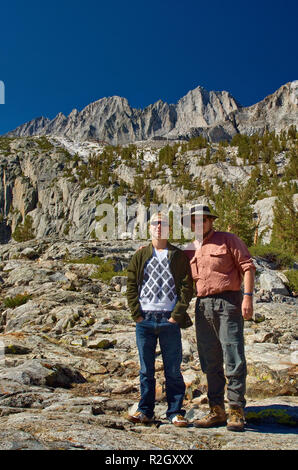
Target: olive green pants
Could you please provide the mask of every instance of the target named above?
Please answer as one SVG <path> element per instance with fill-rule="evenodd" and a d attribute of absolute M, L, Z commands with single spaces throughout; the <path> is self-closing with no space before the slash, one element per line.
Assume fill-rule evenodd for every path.
<path fill-rule="evenodd" d="M 243 319 L 241 311 L 242 297 L 242 292 L 227 291 L 211 296 L 198 298 L 196 304 L 196 331 L 198 351 L 202 370 L 207 375 L 208 391 L 208 397 L 210 406 L 219 405 L 223 406 L 226 381 L 227 378 L 227 397 L 230 405 L 237 405 L 244 408 L 246 403 L 245 398 L 246 377 L 247 373 L 246 363 L 244 350 Z"/>

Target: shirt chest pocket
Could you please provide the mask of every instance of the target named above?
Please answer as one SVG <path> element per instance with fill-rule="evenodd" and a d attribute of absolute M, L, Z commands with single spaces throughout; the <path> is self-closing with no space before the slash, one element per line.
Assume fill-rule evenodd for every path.
<path fill-rule="evenodd" d="M 224 273 L 226 272 L 230 269 L 231 265 L 231 255 L 226 246 L 222 246 L 216 248 L 212 251 L 209 252 L 210 268 L 215 271 Z"/>

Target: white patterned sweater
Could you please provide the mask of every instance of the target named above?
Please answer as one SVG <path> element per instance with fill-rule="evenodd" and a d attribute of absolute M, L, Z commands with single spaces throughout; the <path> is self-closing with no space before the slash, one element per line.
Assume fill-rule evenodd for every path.
<path fill-rule="evenodd" d="M 147 311 L 172 311 L 177 301 L 177 297 L 174 280 L 169 267 L 168 248 L 160 251 L 153 249 L 153 255 L 146 263 L 144 269 L 144 275 L 139 298 L 141 309 Z"/>

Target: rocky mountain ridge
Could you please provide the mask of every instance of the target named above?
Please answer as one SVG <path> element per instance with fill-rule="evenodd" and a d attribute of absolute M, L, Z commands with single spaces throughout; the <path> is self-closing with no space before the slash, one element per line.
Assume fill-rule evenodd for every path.
<path fill-rule="evenodd" d="M 164 147 L 164 143 L 153 141 L 121 148 L 105 146 L 91 141 L 79 142 L 57 137 L 48 140 L 43 137 L 23 138 L 0 138 L 0 242 L 7 242 L 18 227 L 24 224 L 26 217 L 30 218 L 32 231 L 35 237 L 42 238 L 51 236 L 76 240 L 82 240 L 94 237 L 97 224 L 97 205 L 107 201 L 115 206 L 120 195 L 127 197 L 127 204 L 133 206 L 144 199 L 144 187 L 151 201 L 167 204 L 169 208 L 176 204 L 181 205 L 192 202 L 209 203 L 205 188 L 211 187 L 215 194 L 220 191 L 220 183 L 246 185 L 256 167 L 262 167 L 262 162 L 255 165 L 247 163 L 243 165 L 236 146 L 226 146 L 224 158 L 219 161 L 214 157 L 223 149 L 217 144 L 212 144 L 208 150 L 214 160 L 202 166 L 201 160 L 207 157 L 207 148 L 183 151 L 183 143 L 179 142 L 172 147 Z M 276 198 L 268 190 L 255 204 L 255 211 L 259 218 L 259 232 L 267 231 L 263 242 L 269 243 L 273 217 L 273 206 Z M 278 177 L 281 181 L 288 164 L 287 149 L 278 153 L 274 159 Z M 174 165 L 161 165 L 160 154 L 172 148 L 176 154 Z M 196 192 L 196 186 L 204 188 L 200 193 Z M 297 193 L 294 197 L 294 204 L 298 205 Z"/>
<path fill-rule="evenodd" d="M 103 98 L 86 106 L 81 112 L 75 109 L 67 116 L 60 113 L 52 120 L 42 117 L 34 119 L 9 132 L 6 136 L 28 136 L 39 135 L 58 136 L 81 141 L 93 139 L 116 145 L 157 138 L 172 139 L 186 138 L 201 135 L 214 142 L 222 140 L 230 140 L 235 134 L 240 133 L 249 135 L 258 132 L 287 129 L 292 125 L 298 125 L 298 100 L 297 96 L 298 80 L 283 85 L 274 93 L 258 103 L 248 107 L 243 107 L 226 91 L 208 91 L 200 86 L 190 91 L 175 104 L 169 104 L 160 100 L 142 110 L 133 108 L 129 104 L 126 98 L 115 96 Z"/>

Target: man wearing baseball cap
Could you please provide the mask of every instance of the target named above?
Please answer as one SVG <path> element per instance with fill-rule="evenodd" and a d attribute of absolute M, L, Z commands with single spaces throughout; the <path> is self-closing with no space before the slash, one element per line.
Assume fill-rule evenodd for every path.
<path fill-rule="evenodd" d="M 182 358 L 181 328 L 187 328 L 193 324 L 186 311 L 193 294 L 193 283 L 188 259 L 183 251 L 172 245 L 168 242 L 169 230 L 169 220 L 166 214 L 160 212 L 153 214 L 150 220 L 150 233 L 153 241 L 148 245 L 138 250 L 133 256 L 128 266 L 127 293 L 128 305 L 136 324 L 136 338 L 140 362 L 140 382 L 141 396 L 136 413 L 129 416 L 129 420 L 135 423 L 151 423 L 154 419 L 155 393 L 155 360 L 157 341 L 159 341 L 164 367 L 166 395 L 168 405 L 167 417 L 172 424 L 179 427 L 184 427 L 189 424 L 184 417 L 185 412 L 182 408 L 185 391 L 185 384 L 180 369 Z"/>
<path fill-rule="evenodd" d="M 211 427 L 227 424 L 227 429 L 233 431 L 244 431 L 245 386 L 247 370 L 244 349 L 243 320 L 248 320 L 252 318 L 253 310 L 252 295 L 253 295 L 255 267 L 251 256 L 244 242 L 232 233 L 215 231 L 213 225 L 217 216 L 211 212 L 207 205 L 194 205 L 186 217 L 182 218 L 182 223 L 190 222 L 192 230 L 195 234 L 195 241 L 186 248 L 185 252 L 189 259 L 193 278 L 196 285 L 196 331 L 199 356 L 202 370 L 207 376 L 210 413 L 206 416 L 194 422 L 195 427 Z M 227 377 L 227 396 L 229 404 L 229 410 L 227 416 L 224 405 L 224 394 Z M 244 280 L 244 293 L 240 290 Z M 222 366 L 225 362 L 225 374 Z"/>

